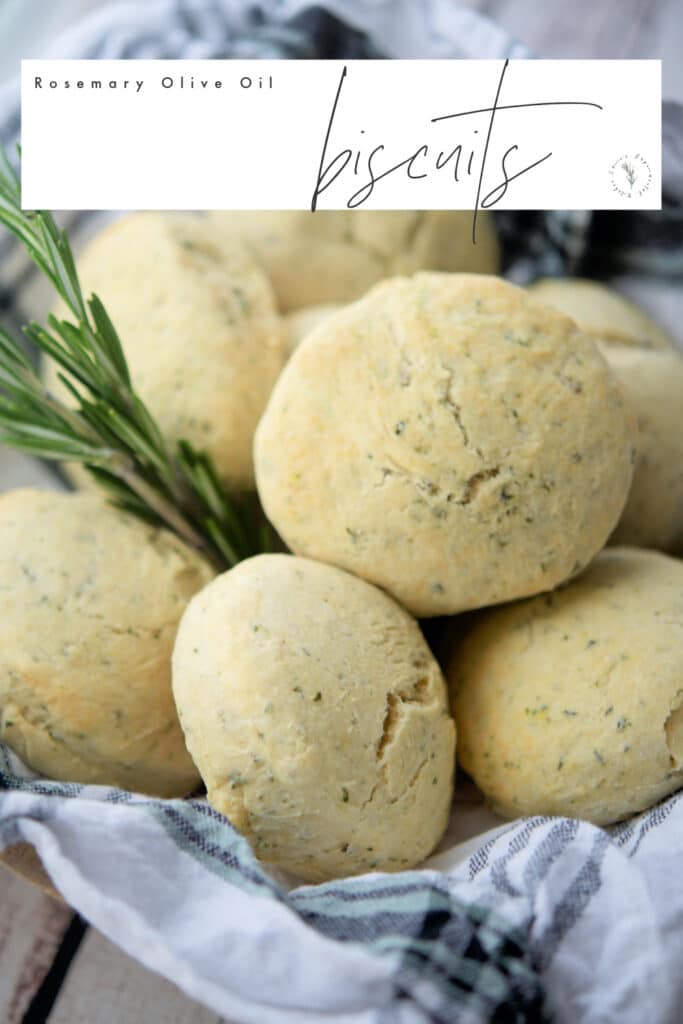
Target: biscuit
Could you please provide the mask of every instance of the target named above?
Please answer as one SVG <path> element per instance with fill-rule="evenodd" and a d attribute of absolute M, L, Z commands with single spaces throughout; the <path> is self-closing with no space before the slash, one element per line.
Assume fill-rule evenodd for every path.
<path fill-rule="evenodd" d="M 383 588 L 419 617 L 449 614 L 550 590 L 583 567 L 603 546 L 622 512 L 631 480 L 635 425 L 617 384 L 593 342 L 581 334 L 571 320 L 532 300 L 525 291 L 492 276 L 425 273 L 383 282 L 362 299 L 329 317 L 308 335 L 281 375 L 257 430 L 254 444 L 257 485 L 265 511 L 291 551 L 337 565 Z"/>
<path fill-rule="evenodd" d="M 620 521 L 610 539 L 610 543 L 654 548 L 674 553 L 683 553 L 683 358 L 673 350 L 655 350 L 612 344 L 601 346 L 604 356 L 616 376 L 637 419 L 638 427 L 637 454 L 632 485 Z"/>
<path fill-rule="evenodd" d="M 190 597 L 214 575 L 202 559 L 169 533 L 155 529 L 109 506 L 93 493 L 68 494 L 26 489 L 7 493 L 0 498 L 0 736 L 31 768 L 52 779 L 112 785 L 160 796 L 181 796 L 196 788 L 200 779 L 184 744 L 171 692 L 171 653 L 178 621 Z"/>
<path fill-rule="evenodd" d="M 207 786 L 209 802 L 249 838 L 257 855 L 312 882 L 374 869 L 399 870 L 413 866 L 427 856 L 443 834 L 451 801 L 455 738 L 443 677 L 415 621 L 388 596 L 366 583 L 333 567 L 287 555 L 262 555 L 243 562 L 213 582 L 192 600 L 181 621 L 173 657 L 173 690 L 188 746 Z"/>
<path fill-rule="evenodd" d="M 597 340 L 609 343 L 628 344 L 657 349 L 667 349 L 673 346 L 672 340 L 666 332 L 635 304 L 617 292 L 598 282 L 576 278 L 547 278 L 535 282 L 528 288 L 534 298 L 551 306 L 573 319 L 581 329 Z"/>
<path fill-rule="evenodd" d="M 116 221 L 93 239 L 76 261 L 85 295 L 95 292 L 102 300 L 120 336 L 136 389 L 149 407 L 168 442 L 184 439 L 209 452 L 221 477 L 233 492 L 253 488 L 252 442 L 254 429 L 285 359 L 284 334 L 269 283 L 249 252 L 238 241 L 213 238 L 203 218 L 159 213 L 135 213 Z M 66 393 L 57 379 L 53 363 L 46 367 L 47 380 L 62 397 Z M 80 466 L 72 475 L 80 485 L 91 479 Z M 64 306 L 57 315 L 69 319 Z"/>
<path fill-rule="evenodd" d="M 270 279 L 282 312 L 328 303 L 345 303 L 360 297 L 375 283 L 388 276 L 413 273 L 422 269 L 494 273 L 500 268 L 499 247 L 493 220 L 488 214 L 478 214 L 476 246 L 472 244 L 472 213 L 460 211 L 307 211 L 252 212 L 248 211 L 214 213 L 209 216 L 219 232 L 230 238 L 239 237 L 250 245 Z"/>
<path fill-rule="evenodd" d="M 683 563 L 659 553 L 627 548 L 606 549 L 578 579 L 552 594 L 484 613 L 446 667 L 458 732 L 459 760 L 496 810 L 505 816 L 548 814 L 583 818 L 602 826 L 642 811 L 683 784 Z"/>

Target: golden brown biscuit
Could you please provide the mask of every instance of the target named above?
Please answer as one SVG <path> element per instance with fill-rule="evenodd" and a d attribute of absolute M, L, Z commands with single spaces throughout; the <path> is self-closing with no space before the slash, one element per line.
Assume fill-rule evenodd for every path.
<path fill-rule="evenodd" d="M 602 345 L 603 354 L 618 380 L 636 416 L 638 425 L 637 456 L 631 490 L 619 523 L 610 539 L 610 543 L 654 548 L 675 553 L 683 552 L 683 358 L 673 350 L 658 351 L 631 346 Z"/>
<path fill-rule="evenodd" d="M 238 241 L 214 237 L 203 218 L 159 213 L 135 213 L 116 221 L 89 243 L 77 262 L 85 294 L 98 293 L 119 332 L 135 385 L 170 442 L 185 438 L 197 447 L 209 451 L 221 476 L 233 491 L 253 488 L 252 443 L 254 429 L 285 359 L 284 334 L 269 283 L 249 252 Z M 64 395 L 51 363 L 47 366 L 47 381 Z M 79 466 L 73 475 L 80 485 L 91 480 Z M 63 307 L 57 315 L 68 317 Z"/>
<path fill-rule="evenodd" d="M 173 654 L 173 689 L 186 740 L 207 787 L 209 801 L 251 840 L 258 857 L 314 881 L 375 869 L 398 870 L 413 866 L 429 854 L 445 829 L 451 800 L 455 736 L 442 675 L 415 621 L 383 592 L 333 567 L 286 555 L 263 555 L 244 562 L 218 578 L 194 598 L 183 617 Z"/>
<path fill-rule="evenodd" d="M 472 213 L 460 211 L 304 211 L 247 211 L 214 213 L 209 216 L 219 232 L 228 238 L 239 237 L 249 243 L 270 279 L 283 312 L 321 304 L 349 302 L 359 297 L 382 278 L 399 274 L 410 274 L 423 269 L 493 273 L 499 270 L 499 248 L 493 220 L 486 214 L 480 214 L 477 223 L 477 244 L 472 245 Z"/>
<path fill-rule="evenodd" d="M 598 282 L 576 278 L 549 278 L 536 281 L 528 288 L 536 300 L 544 302 L 575 320 L 578 326 L 597 340 L 609 343 L 630 344 L 648 348 L 667 349 L 672 347 L 673 341 L 666 332 L 635 304 L 617 292 Z"/>
<path fill-rule="evenodd" d="M 161 796 L 182 796 L 197 786 L 199 777 L 185 747 L 172 698 L 170 657 L 178 622 L 188 599 L 214 575 L 202 559 L 168 532 L 157 530 L 109 506 L 94 494 L 67 494 L 26 489 L 7 493 L 0 498 L 0 737 L 33 769 L 51 778 L 87 783 L 108 784 Z"/>
<path fill-rule="evenodd" d="M 525 291 L 494 277 L 426 273 L 380 283 L 363 299 L 330 316 L 305 339 L 281 375 L 255 436 L 256 481 L 266 513 L 292 551 L 340 566 L 386 589 L 413 613 L 423 616 L 450 614 L 551 589 L 583 567 L 605 543 L 623 508 L 632 476 L 634 424 L 618 386 L 597 349 L 569 319 L 532 300 Z"/>
<path fill-rule="evenodd" d="M 637 549 L 617 548 L 604 551 L 578 579 L 552 594 L 484 613 L 446 667 L 457 725 L 459 759 L 496 810 L 506 816 L 553 814 L 584 818 L 603 826 L 644 809 L 683 785 L 683 563 L 661 554 Z"/>

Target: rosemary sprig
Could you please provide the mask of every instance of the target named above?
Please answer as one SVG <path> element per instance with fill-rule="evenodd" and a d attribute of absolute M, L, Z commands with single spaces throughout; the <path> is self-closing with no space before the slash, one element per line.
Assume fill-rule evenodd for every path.
<path fill-rule="evenodd" d="M 254 508 L 234 501 L 226 492 L 207 453 L 197 451 L 185 440 L 171 450 L 150 412 L 135 391 L 118 334 L 97 295 L 84 299 L 69 241 L 47 211 L 22 211 L 19 179 L 0 146 L 0 221 L 22 244 L 68 308 L 72 323 L 49 315 L 46 328 L 32 322 L 23 329 L 28 340 L 63 369 L 59 377 L 75 401 L 71 407 L 49 392 L 33 367 L 19 340 L 0 328 L 0 443 L 46 459 L 81 462 L 118 507 L 154 524 L 167 526 L 221 570 L 268 547 L 268 539 L 250 522 Z"/>

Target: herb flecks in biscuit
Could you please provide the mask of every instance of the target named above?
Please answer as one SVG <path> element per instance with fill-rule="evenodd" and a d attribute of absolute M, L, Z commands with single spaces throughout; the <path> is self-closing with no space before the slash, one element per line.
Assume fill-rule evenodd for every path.
<path fill-rule="evenodd" d="M 214 575 L 205 562 L 178 539 L 106 504 L 100 497 L 90 494 L 73 495 L 28 489 L 7 493 L 0 498 L 0 736 L 30 767 L 49 778 L 86 783 L 107 784 L 160 796 L 183 796 L 195 788 L 200 780 L 184 743 L 171 692 L 171 654 L 178 622 L 190 598 Z"/>
<path fill-rule="evenodd" d="M 603 551 L 580 577 L 557 592 L 484 613 L 452 655 L 446 669 L 458 731 L 458 758 L 496 809 L 506 816 L 553 814 L 584 818 L 602 826 L 644 810 L 683 784 L 683 562 L 641 549 L 614 548 Z"/>
<path fill-rule="evenodd" d="M 258 856 L 313 882 L 374 869 L 394 871 L 415 866 L 431 852 L 446 827 L 452 793 L 455 735 L 442 675 L 414 619 L 379 589 L 333 567 L 286 555 L 264 555 L 245 561 L 218 578 L 193 599 L 182 620 L 173 657 L 173 688 L 188 747 L 206 783 L 209 801 L 249 838 Z"/>
<path fill-rule="evenodd" d="M 337 565 L 382 587 L 418 616 L 449 614 L 550 590 L 582 568 L 601 549 L 623 510 L 631 480 L 635 424 L 619 387 L 594 343 L 581 334 L 571 320 L 530 299 L 525 291 L 494 277 L 427 273 L 384 281 L 363 298 L 325 319 L 299 346 L 277 383 L 254 439 L 257 485 L 266 513 L 293 552 Z"/>
<path fill-rule="evenodd" d="M 210 454 L 222 480 L 233 492 L 253 488 L 252 443 L 254 430 L 285 359 L 284 334 L 270 285 L 255 260 L 238 240 L 214 236 L 204 218 L 176 214 L 138 213 L 119 219 L 94 238 L 78 258 L 78 271 L 86 295 L 95 292 L 102 300 L 117 329 L 136 389 L 155 417 L 167 442 L 185 439 Z M 52 364 L 47 364 L 47 379 L 58 395 L 64 393 Z M 93 483 L 83 469 L 75 466 L 72 474 L 79 485 Z M 57 314 L 68 319 L 67 311 L 60 307 Z"/>

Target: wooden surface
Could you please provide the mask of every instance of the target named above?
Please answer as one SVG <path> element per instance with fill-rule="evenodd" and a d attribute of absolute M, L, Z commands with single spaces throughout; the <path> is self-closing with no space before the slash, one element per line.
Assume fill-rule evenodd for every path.
<path fill-rule="evenodd" d="M 96 932 L 83 926 L 67 907 L 7 871 L 0 869 L 0 1023 L 8 1024 L 128 1024 L 220 1024 L 215 1015 L 186 998 L 174 986 L 135 963 Z M 466 4 L 491 16 L 540 55 L 550 57 L 655 57 L 664 59 L 664 95 L 683 101 L 683 0 L 547 0 L 543 5 L 536 0 L 463 0 Z M 63 7 L 69 12 L 97 6 L 97 0 L 71 0 Z M 34 52 L 38 52 L 36 33 L 32 35 Z"/>
<path fill-rule="evenodd" d="M 49 1018 L 50 1024 L 92 1024 L 120 1022 L 159 1022 L 163 1024 L 223 1024 L 217 1015 L 186 998 L 169 982 L 160 978 L 133 961 L 97 932 L 89 930 L 83 939 Z"/>
<path fill-rule="evenodd" d="M 0 879 L 0 1020 L 5 1024 L 21 1024 L 37 991 L 49 970 L 73 915 L 69 908 L 4 870 Z"/>
<path fill-rule="evenodd" d="M 143 968 L 94 930 L 87 928 L 67 906 L 3 868 L 0 872 L 0 1023 L 5 1024 L 104 1024 L 226 1024 L 215 1014 L 184 996 L 174 985 Z"/>

